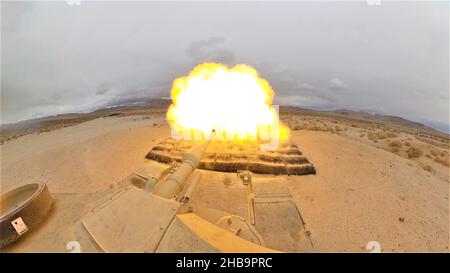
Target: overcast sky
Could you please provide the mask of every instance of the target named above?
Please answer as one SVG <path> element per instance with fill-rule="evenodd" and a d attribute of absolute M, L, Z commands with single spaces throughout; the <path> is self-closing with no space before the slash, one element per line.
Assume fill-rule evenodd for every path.
<path fill-rule="evenodd" d="M 169 96 L 172 79 L 187 73 L 196 64 L 206 61 L 218 61 L 229 65 L 244 63 L 254 66 L 274 87 L 278 103 L 307 107 L 363 109 L 395 115 L 429 124 L 444 130 L 449 119 L 449 2 L 391 2 L 381 1 L 381 5 L 369 5 L 365 2 L 265 2 L 216 3 L 100 2 L 82 2 L 77 6 L 71 6 L 64 2 L 1 2 L 1 123 L 63 113 L 95 110 L 100 107 L 136 102 L 153 97 Z"/>

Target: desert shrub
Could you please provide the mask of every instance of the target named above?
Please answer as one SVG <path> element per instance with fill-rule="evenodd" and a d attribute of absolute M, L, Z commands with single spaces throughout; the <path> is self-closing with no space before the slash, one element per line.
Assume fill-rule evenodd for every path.
<path fill-rule="evenodd" d="M 405 146 L 410 146 L 410 143 L 409 142 L 405 142 Z"/>
<path fill-rule="evenodd" d="M 368 133 L 368 137 L 370 140 L 374 140 L 377 139 L 377 134 L 370 132 Z"/>
<path fill-rule="evenodd" d="M 308 128 L 309 130 L 316 131 L 324 131 L 324 129 L 322 127 L 318 126 L 312 126 Z"/>
<path fill-rule="evenodd" d="M 448 167 L 450 166 L 449 161 L 449 159 L 447 158 L 442 159 L 442 158 L 437 157 L 433 160 L 436 162 Z"/>
<path fill-rule="evenodd" d="M 428 154 L 425 155 L 425 156 L 430 159 L 432 159 L 432 155 Z"/>
<path fill-rule="evenodd" d="M 334 128 L 326 126 L 328 127 L 325 128 L 325 132 L 326 131 L 333 133 L 335 132 Z"/>
<path fill-rule="evenodd" d="M 300 130 L 303 128 L 301 126 L 297 125 L 292 129 L 295 131 Z"/>
<path fill-rule="evenodd" d="M 384 132 L 384 137 L 387 138 L 393 138 L 398 136 L 398 134 L 391 132 L 386 132 L 385 134 Z"/>
<path fill-rule="evenodd" d="M 392 150 L 391 151 L 394 153 L 399 153 L 400 152 L 399 148 L 395 147 L 390 149 Z"/>
<path fill-rule="evenodd" d="M 416 147 L 411 147 L 407 150 L 407 154 L 409 158 L 417 158 L 421 157 L 423 153 L 421 149 Z"/>
<path fill-rule="evenodd" d="M 365 134 L 360 134 L 360 136 L 361 138 L 365 136 Z"/>
<path fill-rule="evenodd" d="M 424 170 L 431 173 L 432 171 L 433 173 L 433 168 L 431 166 L 427 165 L 425 166 L 423 166 L 423 170 Z"/>
<path fill-rule="evenodd" d="M 394 148 L 398 148 L 402 147 L 403 144 L 398 140 L 393 140 L 395 141 L 391 141 L 389 144 L 389 146 Z"/>
<path fill-rule="evenodd" d="M 436 157 L 437 156 L 439 155 L 439 151 L 434 149 L 430 151 L 431 154 Z"/>
<path fill-rule="evenodd" d="M 342 130 L 339 126 L 335 126 L 334 128 L 336 132 L 342 131 Z"/>
<path fill-rule="evenodd" d="M 397 136 L 397 134 L 389 132 L 378 132 L 374 133 L 370 132 L 368 136 L 369 136 L 369 139 L 375 139 L 382 140 L 388 138 L 392 138 Z"/>

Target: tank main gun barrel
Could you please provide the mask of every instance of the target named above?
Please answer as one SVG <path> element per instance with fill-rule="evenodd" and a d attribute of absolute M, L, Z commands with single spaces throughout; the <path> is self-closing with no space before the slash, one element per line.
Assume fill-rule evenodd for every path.
<path fill-rule="evenodd" d="M 205 151 L 209 144 L 215 137 L 215 131 L 213 130 L 209 138 L 202 143 L 192 147 L 189 151 L 183 154 L 181 163 L 172 174 L 168 175 L 164 180 L 156 184 L 152 192 L 156 195 L 169 199 L 172 198 L 182 191 L 188 179 L 193 172 L 197 167 L 201 160 Z"/>

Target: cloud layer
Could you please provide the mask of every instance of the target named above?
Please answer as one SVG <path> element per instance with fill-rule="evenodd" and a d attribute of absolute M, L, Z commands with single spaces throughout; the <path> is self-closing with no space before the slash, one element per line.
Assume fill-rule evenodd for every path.
<path fill-rule="evenodd" d="M 379 5 L 368 5 L 363 2 L 282 2 L 185 3 L 179 2 L 82 2 L 72 7 L 63 2 L 2 2 L 1 101 L 1 123 L 68 112 L 88 111 L 101 107 L 137 101 L 154 97 L 168 96 L 172 79 L 187 73 L 195 64 L 206 61 L 222 62 L 227 64 L 248 63 L 255 67 L 271 84 L 277 92 L 277 102 L 310 107 L 369 109 L 432 124 L 448 124 L 449 114 L 449 52 L 449 2 L 383 2 Z"/>

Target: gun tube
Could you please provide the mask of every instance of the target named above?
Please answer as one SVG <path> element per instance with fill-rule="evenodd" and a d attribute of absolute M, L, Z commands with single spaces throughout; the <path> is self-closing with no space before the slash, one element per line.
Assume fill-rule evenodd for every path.
<path fill-rule="evenodd" d="M 166 179 L 161 182 L 156 184 L 153 190 L 152 193 L 161 197 L 170 199 L 174 197 L 180 193 L 183 189 L 188 179 L 193 172 L 197 167 L 201 160 L 206 149 L 211 141 L 215 136 L 215 131 L 212 131 L 212 133 L 208 139 L 204 142 L 191 148 L 187 153 L 183 154 L 182 158 L 182 162 L 176 169 L 172 174 L 168 175 Z"/>

